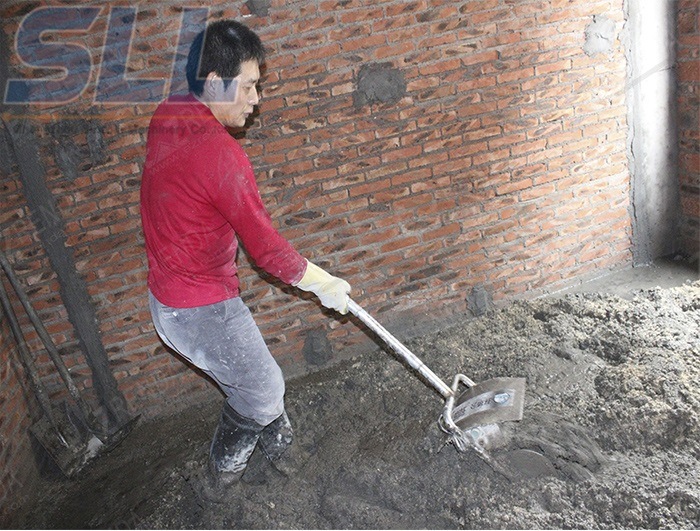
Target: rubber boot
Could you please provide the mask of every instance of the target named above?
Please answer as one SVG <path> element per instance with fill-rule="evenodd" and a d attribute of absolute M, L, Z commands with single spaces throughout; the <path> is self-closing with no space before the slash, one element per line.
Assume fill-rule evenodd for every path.
<path fill-rule="evenodd" d="M 205 493 L 206 497 L 214 501 L 222 497 L 231 485 L 238 483 L 245 470 L 248 462 L 254 450 L 264 427 L 253 420 L 239 415 L 227 402 L 224 407 L 210 447 L 208 480 Z"/>
<path fill-rule="evenodd" d="M 290 476 L 296 472 L 298 465 L 296 456 L 292 445 L 293 437 L 293 430 L 286 411 L 281 416 L 264 428 L 260 435 L 259 442 L 261 448 L 263 452 L 277 471 L 286 476 Z"/>

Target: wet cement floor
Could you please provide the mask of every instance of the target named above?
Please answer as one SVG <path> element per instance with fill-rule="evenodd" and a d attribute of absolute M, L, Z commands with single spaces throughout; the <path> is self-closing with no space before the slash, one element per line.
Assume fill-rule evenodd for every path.
<path fill-rule="evenodd" d="M 459 453 L 436 425 L 443 400 L 391 354 L 378 348 L 331 368 L 288 383 L 287 406 L 296 431 L 299 471 L 284 478 L 256 454 L 248 477 L 219 504 L 201 501 L 196 473 L 205 465 L 208 442 L 217 420 L 220 403 L 205 404 L 141 425 L 116 449 L 93 463 L 76 480 L 46 477 L 14 524 L 27 528 L 167 528 L 314 529 L 650 528 L 697 529 L 700 525 L 700 287 L 696 269 L 673 261 L 670 267 L 631 269 L 546 298 L 512 303 L 406 343 L 409 348 L 447 381 L 458 371 L 480 382 L 496 376 L 525 376 L 527 385 L 523 420 L 502 424 L 503 445 L 491 452 L 491 464 L 473 452 Z"/>

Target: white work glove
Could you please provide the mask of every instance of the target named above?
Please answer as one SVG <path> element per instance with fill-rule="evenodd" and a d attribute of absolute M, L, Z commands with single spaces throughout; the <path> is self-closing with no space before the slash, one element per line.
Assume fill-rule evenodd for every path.
<path fill-rule="evenodd" d="M 348 303 L 351 286 L 345 281 L 331 275 L 319 267 L 307 260 L 307 267 L 303 277 L 295 286 L 305 291 L 314 293 L 320 300 L 323 306 L 327 308 L 333 309 L 344 315 L 348 313 Z"/>

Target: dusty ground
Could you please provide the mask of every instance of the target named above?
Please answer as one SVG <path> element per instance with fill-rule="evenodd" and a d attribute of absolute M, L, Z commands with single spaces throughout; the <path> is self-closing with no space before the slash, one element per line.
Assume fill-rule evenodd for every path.
<path fill-rule="evenodd" d="M 699 528 L 700 522 L 700 281 L 677 288 L 640 290 L 629 300 L 610 295 L 572 294 L 558 298 L 516 303 L 406 344 L 445 380 L 462 371 L 478 382 L 496 376 L 525 376 L 528 384 L 524 420 L 503 426 L 509 443 L 492 454 L 511 477 L 496 471 L 473 453 L 462 454 L 446 443 L 436 424 L 442 405 L 441 398 L 386 352 L 377 351 L 289 385 L 287 403 L 305 463 L 297 475 L 287 480 L 275 473 L 256 454 L 251 475 L 222 506 L 202 504 L 194 494 L 193 472 L 205 462 L 208 441 L 217 420 L 219 404 L 190 410 L 185 414 L 139 426 L 119 447 L 90 466 L 76 482 L 47 481 L 29 512 L 17 526 L 39 528 L 442 528 Z"/>

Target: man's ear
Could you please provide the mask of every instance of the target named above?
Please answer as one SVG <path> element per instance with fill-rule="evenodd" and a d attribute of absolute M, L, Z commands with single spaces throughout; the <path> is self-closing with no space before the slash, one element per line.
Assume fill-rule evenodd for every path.
<path fill-rule="evenodd" d="M 223 83 L 222 79 L 214 72 L 210 72 L 207 76 L 205 80 L 203 89 L 202 96 L 209 101 L 214 100 L 216 95 L 218 85 Z"/>

